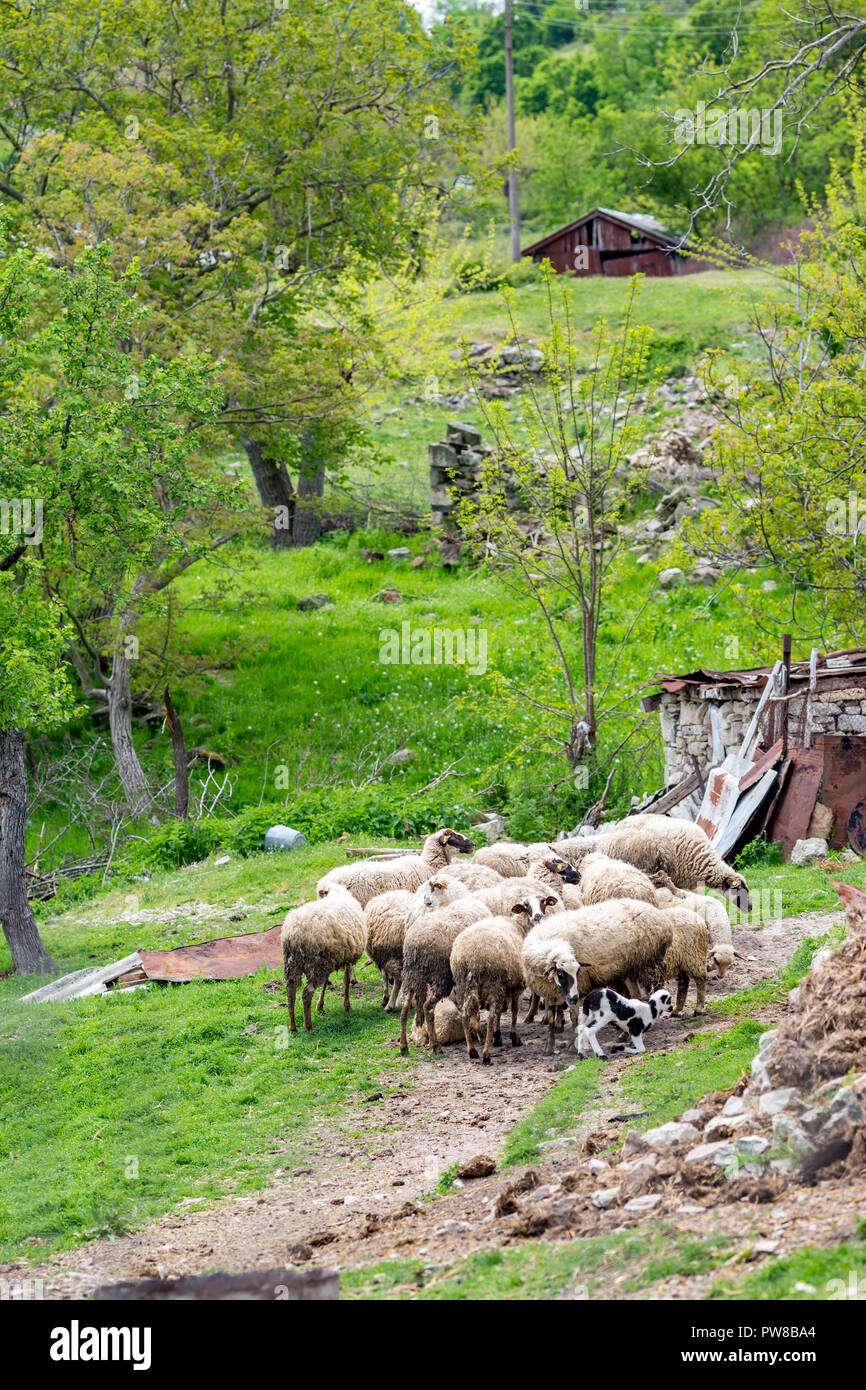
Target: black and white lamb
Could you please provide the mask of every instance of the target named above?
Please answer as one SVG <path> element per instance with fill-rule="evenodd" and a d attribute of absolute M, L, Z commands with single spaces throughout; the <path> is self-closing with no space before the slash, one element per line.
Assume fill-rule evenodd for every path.
<path fill-rule="evenodd" d="M 646 1001 L 624 997 L 611 988 L 593 990 L 579 1003 L 579 1020 L 577 1028 L 576 1045 L 579 1057 L 584 1058 L 588 1055 L 587 1044 L 598 1057 L 606 1060 L 606 1055 L 597 1036 L 601 1029 L 610 1024 L 629 1036 L 632 1045 L 622 1043 L 610 1047 L 610 1053 L 640 1054 L 645 1052 L 644 1036 L 658 1019 L 673 1012 L 672 995 L 665 988 L 654 991 Z M 566 995 L 567 1003 L 577 1002 L 577 984 L 575 979 L 573 989 L 574 997 Z"/>

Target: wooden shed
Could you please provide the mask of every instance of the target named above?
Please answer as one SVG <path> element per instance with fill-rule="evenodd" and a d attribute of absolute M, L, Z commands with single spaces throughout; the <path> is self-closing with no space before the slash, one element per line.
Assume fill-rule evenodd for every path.
<path fill-rule="evenodd" d="M 629 276 L 638 273 L 654 276 L 669 276 L 683 273 L 689 261 L 676 251 L 681 239 L 672 234 L 655 218 L 647 214 L 630 214 L 604 208 L 598 208 L 524 249 L 522 255 L 538 261 L 548 258 L 557 272 L 584 275 Z"/>

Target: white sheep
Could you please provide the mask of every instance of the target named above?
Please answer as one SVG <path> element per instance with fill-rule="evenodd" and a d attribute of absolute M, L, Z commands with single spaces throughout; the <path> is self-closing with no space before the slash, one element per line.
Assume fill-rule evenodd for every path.
<path fill-rule="evenodd" d="M 644 901 L 653 905 L 657 902 L 656 889 L 648 876 L 635 866 L 594 850 L 584 857 L 578 869 L 580 890 L 585 905 L 592 905 L 613 899 L 624 898 Z"/>
<path fill-rule="evenodd" d="M 307 980 L 302 996 L 304 1027 L 312 1032 L 311 1001 L 316 988 L 322 988 L 317 1012 L 324 1013 L 325 988 L 332 973 L 342 968 L 344 974 L 343 1002 L 346 1010 L 350 1009 L 349 991 L 352 966 L 358 961 L 365 948 L 366 932 L 363 913 L 355 899 L 343 885 L 335 884 L 327 887 L 323 896 L 288 912 L 282 925 L 281 936 L 290 1030 L 296 1033 L 295 1008 L 296 994 L 302 978 Z"/>
<path fill-rule="evenodd" d="M 641 987 L 654 987 L 664 978 L 663 961 L 673 939 L 673 925 L 659 909 L 639 900 L 613 899 L 595 906 L 554 914 L 533 928 L 524 942 L 522 953 L 525 979 L 535 998 L 527 1020 L 533 1018 L 539 996 L 554 1014 L 544 1054 L 552 1054 L 556 1016 L 564 1008 L 566 991 L 562 988 L 562 979 L 572 978 L 575 990 L 579 984 L 581 994 L 598 987 L 624 985 L 635 995 Z"/>
<path fill-rule="evenodd" d="M 561 896 L 543 881 L 529 877 L 507 878 L 494 888 L 480 890 L 473 895 L 487 907 L 491 916 L 510 914 L 518 903 L 526 903 L 531 925 L 550 913 L 564 910 Z"/>
<path fill-rule="evenodd" d="M 511 915 L 490 917 L 469 926 L 458 935 L 452 948 L 450 960 L 456 1002 L 461 1009 L 467 1053 L 472 1060 L 478 1057 L 472 1034 L 480 1028 L 480 1007 L 486 1004 L 488 1009 L 486 1036 L 481 1059 L 483 1064 L 491 1064 L 491 1046 L 501 1046 L 500 1019 L 507 1002 L 511 1005 L 511 1027 L 510 1038 L 512 1047 L 521 1046 L 516 1024 L 519 1002 L 524 985 L 521 951 L 525 930 L 520 924 L 521 908 L 519 904 Z"/>
<path fill-rule="evenodd" d="M 497 841 L 478 850 L 475 854 L 472 862 L 491 868 L 503 878 L 517 877 L 526 875 L 530 858 L 542 853 L 551 853 L 551 847 L 545 843 L 525 843 L 506 841 Z"/>
<path fill-rule="evenodd" d="M 595 839 L 592 848 L 630 863 L 651 875 L 660 871 L 668 875 L 677 887 L 694 892 L 700 884 L 718 890 L 746 911 L 751 911 L 751 901 L 745 879 L 716 853 L 704 831 L 693 823 L 659 815 L 643 814 L 628 818 L 620 827 Z"/>
<path fill-rule="evenodd" d="M 474 861 L 474 859 L 468 862 L 451 862 L 448 867 L 448 874 L 462 882 L 470 892 L 496 886 L 502 881 L 502 877 L 493 869 Z"/>
<path fill-rule="evenodd" d="M 686 902 L 681 905 L 671 905 L 661 909 L 672 926 L 673 932 L 671 944 L 665 954 L 662 968 L 665 980 L 677 979 L 677 998 L 674 1012 L 678 1015 L 682 1012 L 687 997 L 690 979 L 695 981 L 696 991 L 695 1016 L 704 1012 L 706 994 L 709 933 L 705 919 Z"/>
<path fill-rule="evenodd" d="M 471 853 L 474 848 L 472 842 L 450 828 L 443 828 L 427 838 L 420 853 L 405 854 L 385 860 L 365 859 L 331 869 L 317 884 L 317 893 L 321 894 L 322 886 L 337 882 L 346 886 L 363 908 L 374 897 L 388 891 L 399 890 L 413 891 L 434 873 L 447 867 L 454 852 Z"/>
<path fill-rule="evenodd" d="M 403 943 L 407 926 L 407 916 L 415 901 L 414 895 L 405 890 L 391 890 L 370 900 L 364 910 L 364 915 L 367 937 L 367 953 L 382 975 L 383 985 L 382 1007 L 389 1012 L 394 1008 L 401 984 L 403 959 Z"/>
<path fill-rule="evenodd" d="M 733 946 L 730 921 L 726 907 L 716 898 L 710 894 L 693 893 L 686 890 L 673 890 L 657 888 L 657 900 L 660 907 L 675 906 L 687 906 L 703 918 L 708 928 L 708 948 L 707 965 L 709 971 L 715 971 L 721 981 L 734 962 L 736 953 Z"/>
<path fill-rule="evenodd" d="M 400 1050 L 405 1054 L 408 1050 L 407 1023 L 410 1009 L 416 1005 L 416 1025 L 426 1024 L 428 1044 L 434 1052 L 440 1050 L 435 1027 L 435 1009 L 438 1002 L 449 995 L 453 988 L 450 960 L 451 949 L 459 933 L 467 926 L 490 915 L 486 906 L 465 891 L 465 885 L 456 884 L 464 893 L 441 907 L 414 906 L 415 916 L 410 918 L 403 944 L 403 960 Z M 456 882 L 452 880 L 444 891 L 451 894 Z"/>

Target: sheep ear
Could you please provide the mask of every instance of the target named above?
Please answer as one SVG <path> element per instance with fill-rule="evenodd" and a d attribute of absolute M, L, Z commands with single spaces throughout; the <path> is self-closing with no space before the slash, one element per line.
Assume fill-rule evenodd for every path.
<path fill-rule="evenodd" d="M 511 909 L 513 914 L 518 914 L 522 913 L 525 909 L 525 905 L 521 903 L 517 903 Z"/>
<path fill-rule="evenodd" d="M 557 899 L 553 896 L 548 896 L 545 900 L 545 905 L 550 906 L 556 905 Z"/>

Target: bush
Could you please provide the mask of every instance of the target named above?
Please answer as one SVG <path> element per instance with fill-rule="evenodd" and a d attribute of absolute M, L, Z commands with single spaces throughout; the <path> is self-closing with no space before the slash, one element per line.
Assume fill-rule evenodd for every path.
<path fill-rule="evenodd" d="M 220 849 L 242 856 L 261 851 L 267 829 L 280 822 L 302 832 L 311 843 L 332 840 L 345 833 L 395 839 L 418 839 L 446 824 L 466 826 L 471 808 L 445 793 L 418 798 L 407 797 L 405 792 L 380 785 L 361 788 L 344 787 L 307 789 L 293 795 L 287 804 L 273 803 L 247 808 L 234 817 L 216 817 L 197 822 L 168 821 L 129 849 L 118 864 L 118 870 L 173 869 L 192 863 Z"/>
<path fill-rule="evenodd" d="M 759 838 L 750 842 L 742 849 L 735 862 L 735 867 L 740 870 L 758 866 L 770 866 L 782 864 L 782 847 L 780 842 L 768 842 Z"/>

